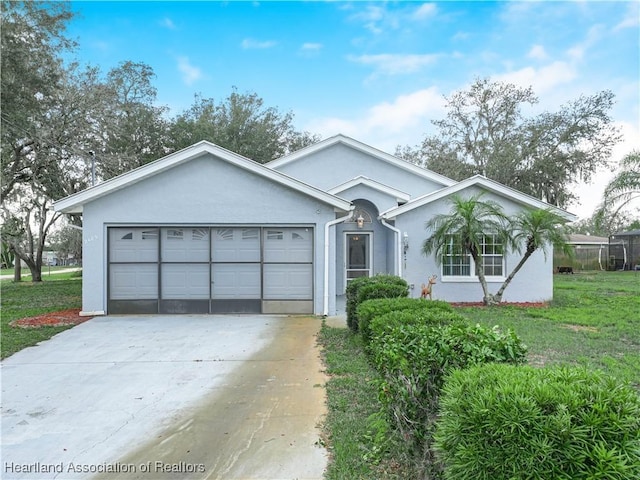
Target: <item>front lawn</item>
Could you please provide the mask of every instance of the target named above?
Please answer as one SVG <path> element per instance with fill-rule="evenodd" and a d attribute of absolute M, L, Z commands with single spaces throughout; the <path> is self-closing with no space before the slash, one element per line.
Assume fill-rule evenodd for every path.
<path fill-rule="evenodd" d="M 48 339 L 54 335 L 70 327 L 45 327 L 34 329 L 25 329 L 8 326 L 11 321 L 34 316 L 44 313 L 73 308 L 81 308 L 81 294 L 82 280 L 74 273 L 52 276 L 39 283 L 25 282 L 15 283 L 7 279 L 0 283 L 1 295 L 0 307 L 1 311 L 0 332 L 0 358 L 5 358 L 22 349 Z"/>
<path fill-rule="evenodd" d="M 640 272 L 592 272 L 573 275 L 554 275 L 554 300 L 548 307 L 534 308 L 509 306 L 487 307 L 462 307 L 457 310 L 469 318 L 472 323 L 513 328 L 529 348 L 528 364 L 539 366 L 555 364 L 582 365 L 602 370 L 640 388 Z M 380 409 L 373 384 L 377 374 L 367 363 L 360 347 L 360 338 L 346 329 L 331 328 L 325 325 L 320 336 L 327 372 L 330 376 L 327 386 L 329 411 L 325 425 L 328 446 L 332 455 L 326 478 L 330 479 L 351 478 L 374 478 L 381 479 L 404 478 L 403 473 L 408 470 L 401 456 L 391 442 L 386 451 L 375 450 L 368 416 Z"/>

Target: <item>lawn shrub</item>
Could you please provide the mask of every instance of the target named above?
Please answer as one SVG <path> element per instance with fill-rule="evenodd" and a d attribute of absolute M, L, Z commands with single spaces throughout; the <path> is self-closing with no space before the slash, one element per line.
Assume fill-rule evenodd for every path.
<path fill-rule="evenodd" d="M 441 397 L 441 413 L 435 433 L 435 449 L 444 466 L 444 477 L 449 480 L 476 479 L 606 479 L 617 480 L 640 478 L 640 396 L 632 387 L 602 373 L 581 368 L 534 368 L 492 364 L 454 372 L 446 380 Z"/>
<path fill-rule="evenodd" d="M 418 312 L 435 310 L 453 312 L 453 307 L 446 302 L 442 301 L 426 301 L 421 299 L 409 298 L 380 298 L 363 301 L 357 308 L 358 327 L 363 339 L 364 344 L 368 346 L 370 335 L 370 324 L 374 317 L 378 317 L 393 312 L 399 312 L 403 311 L 410 312 Z"/>
<path fill-rule="evenodd" d="M 363 302 L 370 299 L 381 298 L 386 298 L 407 297 L 409 292 L 408 284 L 405 280 L 399 277 L 391 275 L 378 275 L 371 277 L 361 277 L 350 281 L 346 288 L 346 302 L 347 324 L 353 333 L 358 333 L 358 329 L 357 307 Z"/>
<path fill-rule="evenodd" d="M 428 323 L 421 321 L 406 324 L 405 319 L 414 318 L 411 312 L 398 312 L 394 314 L 402 321 L 390 321 L 394 313 L 375 318 L 371 323 L 370 356 L 373 364 L 382 377 L 379 387 L 379 395 L 383 410 L 388 414 L 390 421 L 404 438 L 418 469 L 423 471 L 436 468 L 432 446 L 434 426 L 438 411 L 440 393 L 446 374 L 455 369 L 490 362 L 524 363 L 526 348 L 512 331 L 502 332 L 496 327 L 492 329 L 459 321 L 454 312 L 443 311 L 432 317 Z M 437 473 L 433 470 L 429 475 Z"/>

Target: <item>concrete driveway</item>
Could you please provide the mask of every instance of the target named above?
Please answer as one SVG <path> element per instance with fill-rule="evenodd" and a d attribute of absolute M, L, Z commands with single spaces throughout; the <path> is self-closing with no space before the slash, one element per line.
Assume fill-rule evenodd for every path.
<path fill-rule="evenodd" d="M 314 317 L 234 316 L 126 316 L 96 318 L 64 332 L 38 346 L 25 349 L 2 362 L 2 451 L 0 478 L 7 479 L 64 479 L 68 478 L 143 479 L 321 479 L 327 462 L 327 452 L 320 445 L 318 424 L 325 413 L 324 377 L 315 338 L 322 322 Z"/>

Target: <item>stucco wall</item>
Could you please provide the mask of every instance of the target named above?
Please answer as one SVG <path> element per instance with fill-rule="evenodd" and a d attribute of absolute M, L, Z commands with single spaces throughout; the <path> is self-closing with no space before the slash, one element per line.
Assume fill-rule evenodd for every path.
<path fill-rule="evenodd" d="M 414 297 L 420 297 L 420 285 L 426 282 L 428 277 L 434 274 L 438 275 L 437 283 L 433 289 L 433 298 L 454 302 L 482 302 L 483 293 L 479 282 L 474 278 L 467 281 L 451 281 L 443 280 L 440 265 L 436 263 L 435 253 L 427 257 L 422 252 L 422 245 L 430 233 L 424 228 L 427 220 L 436 214 L 449 212 L 450 206 L 445 198 L 406 213 L 396 218 L 396 226 L 408 234 L 410 247 L 407 253 L 406 267 L 403 276 L 409 284 L 415 285 L 409 294 Z M 504 292 L 503 302 L 533 302 L 550 300 L 553 296 L 552 250 L 548 252 L 546 260 L 542 252 L 536 252 L 518 273 Z M 486 194 L 482 200 L 495 200 L 502 204 L 507 214 L 512 215 L 522 208 L 510 201 L 495 195 Z M 517 253 L 509 253 L 506 260 L 505 276 L 509 274 L 522 256 Z M 502 280 L 488 282 L 490 293 L 495 293 L 501 286 Z M 477 189 L 471 189 L 461 195 L 474 193 Z"/>
<path fill-rule="evenodd" d="M 398 167 L 342 144 L 338 144 L 283 165 L 277 168 L 280 171 L 321 189 L 327 190 L 362 175 L 381 183 L 401 190 L 415 197 L 443 188 L 440 184 Z"/>
<path fill-rule="evenodd" d="M 360 184 L 344 190 L 336 194 L 338 197 L 352 201 L 358 199 L 365 199 L 369 201 L 375 206 L 379 213 L 398 206 L 397 198 L 384 192 L 365 185 Z"/>
<path fill-rule="evenodd" d="M 106 228 L 112 225 L 214 225 L 223 224 L 238 225 L 289 224 L 312 225 L 315 229 L 314 249 L 315 279 L 314 311 L 321 314 L 323 301 L 324 235 L 324 224 L 336 217 L 333 207 L 287 187 L 278 184 L 209 155 L 205 155 L 91 202 L 84 207 L 83 241 L 84 245 L 83 292 L 83 312 L 97 312 L 106 310 L 106 264 L 107 249 Z"/>

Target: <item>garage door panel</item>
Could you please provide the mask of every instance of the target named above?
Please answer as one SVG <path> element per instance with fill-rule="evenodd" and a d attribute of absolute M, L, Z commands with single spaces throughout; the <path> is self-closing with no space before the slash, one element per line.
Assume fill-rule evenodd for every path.
<path fill-rule="evenodd" d="M 259 262 L 261 257 L 260 252 L 260 228 L 217 228 L 213 230 L 213 237 L 211 258 L 213 262 Z"/>
<path fill-rule="evenodd" d="M 209 299 L 209 268 L 208 264 L 166 264 L 162 266 L 162 299 Z"/>
<path fill-rule="evenodd" d="M 293 263 L 311 262 L 313 254 L 313 242 L 312 229 L 308 228 L 267 228 L 264 232 L 264 262 Z"/>
<path fill-rule="evenodd" d="M 162 228 L 162 261 L 167 262 L 208 262 L 209 258 L 209 228 Z"/>
<path fill-rule="evenodd" d="M 115 264 L 110 266 L 110 298 L 114 300 L 158 299 L 158 264 Z"/>
<path fill-rule="evenodd" d="M 158 262 L 158 230 L 151 228 L 111 228 L 109 231 L 109 260 L 112 262 Z"/>
<path fill-rule="evenodd" d="M 212 286 L 211 290 L 213 299 L 261 299 L 261 285 L 260 264 L 214 264 L 212 267 Z"/>
<path fill-rule="evenodd" d="M 264 267 L 264 299 L 291 299 L 308 300 L 313 298 L 313 269 L 311 264 L 266 264 Z"/>

